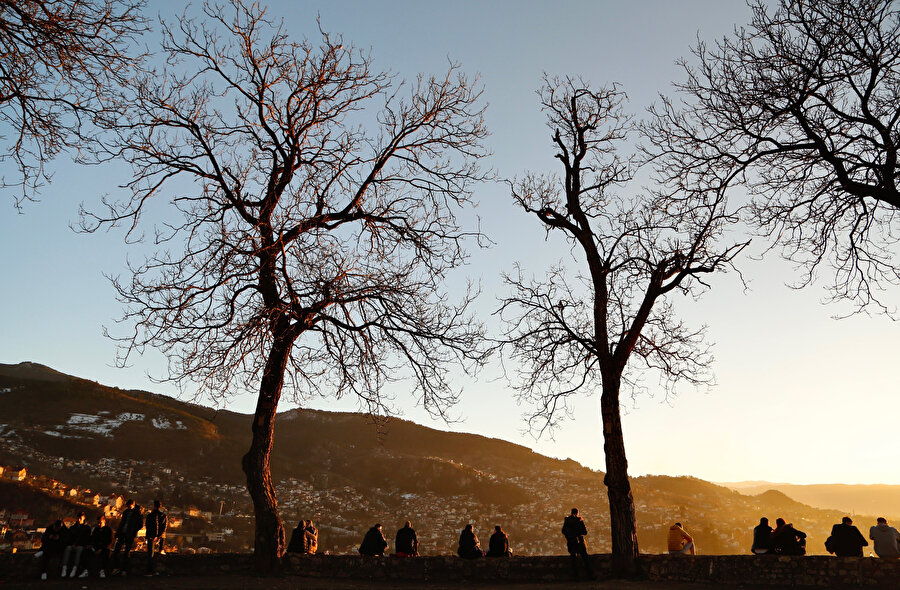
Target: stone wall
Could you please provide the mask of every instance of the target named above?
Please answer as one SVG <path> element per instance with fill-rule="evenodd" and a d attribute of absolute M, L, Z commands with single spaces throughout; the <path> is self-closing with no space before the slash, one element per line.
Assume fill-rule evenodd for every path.
<path fill-rule="evenodd" d="M 710 582 L 726 585 L 751 584 L 830 588 L 897 588 L 900 584 L 900 560 L 861 558 L 754 556 L 685 556 L 648 555 L 640 557 L 640 564 L 649 579 L 655 581 Z M 287 558 L 283 575 L 299 575 L 318 578 L 391 580 L 415 582 L 462 582 L 470 580 L 497 582 L 529 582 L 569 580 L 572 574 L 570 558 L 566 556 L 467 560 L 446 556 L 407 559 L 317 555 Z M 169 555 L 159 558 L 157 570 L 163 575 L 180 576 L 212 576 L 249 572 L 251 565 L 250 556 L 245 554 L 212 554 L 208 555 Z M 40 560 L 27 553 L 0 555 L 0 581 L 38 577 Z M 601 580 L 610 576 L 611 560 L 609 555 L 592 555 L 591 560 L 595 572 Z M 145 571 L 144 555 L 133 555 L 131 569 L 139 574 Z M 58 567 L 53 567 L 51 575 L 58 574 Z"/>
<path fill-rule="evenodd" d="M 900 560 L 883 560 L 875 558 L 841 558 L 826 556 L 792 557 L 784 556 L 698 556 L 694 557 L 659 555 L 641 557 L 646 574 L 652 580 L 660 580 L 698 582 L 705 581 L 730 585 L 745 584 L 773 585 L 778 584 L 798 586 L 833 588 L 900 588 Z"/>

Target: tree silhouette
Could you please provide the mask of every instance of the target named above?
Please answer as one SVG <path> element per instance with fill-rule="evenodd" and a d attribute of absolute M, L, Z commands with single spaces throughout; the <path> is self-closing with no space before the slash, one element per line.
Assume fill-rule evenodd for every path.
<path fill-rule="evenodd" d="M 456 214 L 470 203 L 470 189 L 484 175 L 478 170 L 485 130 L 478 90 L 452 63 L 445 75 L 400 83 L 386 73 L 373 70 L 370 57 L 325 32 L 318 43 L 296 43 L 255 4 L 248 7 L 236 1 L 225 7 L 205 6 L 203 21 L 182 17 L 175 26 L 164 26 L 167 67 L 139 78 L 114 129 L 117 139 L 105 155 L 130 162 L 134 170 L 129 199 L 109 204 L 107 215 L 85 213 L 84 228 L 90 231 L 109 224 L 129 223 L 128 237 L 136 238 L 153 200 L 171 200 L 151 234 L 159 252 L 130 269 L 130 279 L 114 281 L 134 332 L 123 343 L 124 357 L 149 344 L 168 355 L 172 380 L 197 383 L 200 392 L 220 399 L 239 390 L 257 392 L 251 445 L 242 462 L 256 517 L 255 556 L 260 570 L 275 569 L 286 545 L 269 466 L 278 404 L 284 392 L 298 402 L 313 396 L 354 395 L 374 414 L 388 413 L 393 408 L 384 388 L 396 382 L 416 392 L 427 411 L 441 415 L 457 396 L 448 381 L 448 362 L 473 368 L 483 361 L 480 326 L 466 312 L 471 292 L 454 304 L 441 286 L 448 273 L 465 261 L 464 243 L 479 234 L 462 229 Z"/>
<path fill-rule="evenodd" d="M 660 158 L 670 180 L 689 186 L 721 190 L 743 186 L 756 198 L 749 210 L 762 235 L 772 235 L 786 257 L 804 265 L 807 272 L 799 286 L 809 285 L 821 264 L 830 264 L 836 273 L 831 288 L 833 298 L 851 301 L 858 311 L 869 306 L 889 312 L 891 308 L 878 299 L 885 286 L 900 281 L 900 266 L 895 262 L 900 194 L 897 187 L 900 134 L 900 8 L 889 0 L 827 0 L 815 1 L 782 0 L 773 10 L 762 1 L 752 3 L 753 17 L 748 29 L 739 29 L 711 47 L 701 42 L 696 48 L 697 65 L 683 64 L 688 78 L 676 86 L 685 97 L 684 105 L 666 101 L 655 110 L 656 120 L 649 124 L 653 155 Z"/>
<path fill-rule="evenodd" d="M 0 5 L 0 123 L 4 127 L 3 136 L 9 151 L 0 158 L 0 162 L 13 162 L 16 169 L 15 180 L 5 174 L 0 181 L 2 189 L 18 187 L 21 192 L 15 199 L 17 208 L 25 199 L 30 199 L 50 177 L 44 165 L 63 149 L 80 146 L 90 133 L 88 124 L 108 106 L 106 98 L 110 89 L 128 82 L 141 56 L 129 51 L 130 44 L 146 29 L 146 20 L 140 15 L 145 0 L 1 0 Z"/>
<path fill-rule="evenodd" d="M 616 149 L 626 140 L 631 124 L 621 109 L 622 93 L 614 88 L 592 89 L 582 80 L 547 78 L 539 93 L 563 176 L 528 175 L 512 183 L 512 196 L 517 204 L 540 220 L 547 232 L 561 232 L 570 243 L 581 272 L 562 262 L 551 268 L 544 279 L 528 278 L 522 270 L 505 277 L 513 293 L 502 300 L 501 313 L 507 323 L 504 345 L 519 363 L 521 396 L 537 405 L 530 424 L 539 430 L 556 425 L 568 413 L 567 402 L 569 395 L 601 389 L 600 397 L 614 567 L 620 575 L 635 571 L 638 552 L 633 498 L 628 473 L 620 411 L 621 393 L 635 392 L 637 372 L 643 368 L 658 372 L 668 392 L 677 382 L 706 383 L 711 356 L 703 342 L 703 329 L 689 329 L 675 315 L 670 295 L 696 296 L 705 286 L 701 276 L 728 268 L 744 244 L 716 247 L 724 227 L 733 220 L 724 210 L 720 196 L 706 193 L 628 195 L 624 186 L 633 178 L 633 161 L 619 157 Z"/>

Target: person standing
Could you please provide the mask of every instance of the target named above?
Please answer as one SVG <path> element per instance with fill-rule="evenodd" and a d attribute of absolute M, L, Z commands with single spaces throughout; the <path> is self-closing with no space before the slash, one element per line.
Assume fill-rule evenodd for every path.
<path fill-rule="evenodd" d="M 418 550 L 419 545 L 416 532 L 411 526 L 411 521 L 406 521 L 403 527 L 398 530 L 395 539 L 395 552 L 398 557 L 415 557 L 419 555 Z"/>
<path fill-rule="evenodd" d="M 145 521 L 146 533 L 147 555 L 147 574 L 151 576 L 154 572 L 154 555 L 162 551 L 163 545 L 163 539 L 167 526 L 167 514 L 162 509 L 161 500 L 154 500 L 153 505 L 153 509 L 147 516 Z M 159 548 L 155 548 L 158 542 Z"/>
<path fill-rule="evenodd" d="M 67 541 L 62 560 L 62 568 L 61 577 L 66 577 L 67 571 L 67 567 L 70 561 L 70 557 L 74 557 L 71 567 L 69 578 L 75 578 L 78 573 L 79 568 L 82 567 L 82 559 L 84 555 L 84 550 L 90 543 L 90 527 L 86 522 L 86 516 L 84 512 L 80 512 L 77 517 L 76 521 L 67 531 Z M 88 573 L 88 569 L 83 567 L 82 577 L 87 577 Z"/>
<path fill-rule="evenodd" d="M 895 528 L 889 525 L 884 517 L 878 517 L 876 525 L 870 528 L 870 533 L 869 538 L 873 540 L 874 551 L 880 558 L 897 559 L 900 555 L 900 532 Z"/>
<path fill-rule="evenodd" d="M 574 577 L 578 579 L 578 557 L 580 556 L 585 568 L 587 575 L 592 580 L 594 576 L 588 555 L 584 538 L 588 533 L 583 519 L 579 516 L 579 512 L 577 508 L 572 508 L 569 516 L 565 517 L 562 529 L 562 533 L 566 540 L 567 545 L 567 549 L 571 557 L 571 561 Z"/>
<path fill-rule="evenodd" d="M 766 517 L 762 517 L 759 524 L 753 530 L 753 543 L 751 548 L 751 552 L 757 555 L 767 554 L 772 552 L 772 545 L 771 536 L 773 529 L 769 526 L 769 522 Z"/>
<path fill-rule="evenodd" d="M 116 532 L 116 540 L 113 555 L 113 561 L 116 563 L 111 575 L 119 575 L 126 576 L 130 565 L 130 553 L 133 547 L 136 535 L 143 526 L 143 519 L 140 506 L 136 505 L 135 500 L 131 499 L 126 502 L 126 509 L 123 514 Z"/>
<path fill-rule="evenodd" d="M 512 555 L 509 546 L 509 539 L 507 534 L 502 529 L 500 525 L 495 525 L 495 531 L 491 536 L 489 540 L 489 549 L 486 557 L 508 557 Z"/>
<path fill-rule="evenodd" d="M 92 562 L 94 567 L 99 573 L 99 578 L 105 578 L 109 564 L 110 550 L 113 539 L 113 533 L 110 527 L 107 525 L 105 516 L 102 515 L 97 518 L 97 523 L 91 531 L 90 540 L 90 547 L 92 554 Z"/>
<path fill-rule="evenodd" d="M 826 543 L 826 548 L 830 554 L 832 553 L 839 557 L 862 557 L 863 553 L 862 548 L 869 545 L 859 530 L 852 523 L 852 519 L 848 516 L 844 516 L 840 524 L 833 525 L 831 534 Z"/>
<path fill-rule="evenodd" d="M 693 537 L 687 533 L 679 522 L 675 522 L 669 529 L 667 542 L 669 554 L 695 555 L 696 551 Z"/>

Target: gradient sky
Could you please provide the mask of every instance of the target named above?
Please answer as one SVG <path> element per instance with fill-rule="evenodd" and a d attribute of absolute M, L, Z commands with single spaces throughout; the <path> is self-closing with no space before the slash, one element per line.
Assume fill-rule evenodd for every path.
<path fill-rule="evenodd" d="M 628 401 L 624 424 L 631 474 L 692 475 L 714 481 L 764 480 L 797 483 L 900 483 L 900 452 L 894 420 L 900 413 L 895 345 L 900 339 L 900 324 L 880 316 L 859 315 L 840 320 L 831 319 L 847 308 L 824 304 L 822 283 L 798 292 L 784 286 L 799 276 L 772 253 L 739 263 L 751 288 L 745 292 L 735 276 L 713 277 L 713 289 L 698 302 L 678 300 L 678 308 L 693 325 L 707 324 L 714 347 L 717 385 L 707 391 L 686 391 L 667 401 L 660 392 Z M 291 2 L 270 2 L 270 15 L 284 17 L 288 31 L 298 38 L 316 35 L 316 15 L 326 31 L 343 34 L 345 42 L 372 49 L 376 64 L 406 77 L 445 70 L 448 56 L 470 73 L 480 73 L 484 84 L 493 166 L 502 177 L 555 169 L 548 135 L 535 93 L 543 73 L 580 75 L 597 86 L 617 81 L 630 97 L 628 108 L 638 115 L 681 75 L 675 63 L 697 39 L 714 40 L 746 20 L 750 11 L 738 0 L 595 2 Z M 102 326 L 112 326 L 120 311 L 105 275 L 123 273 L 126 255 L 140 255 L 125 249 L 119 231 L 87 236 L 69 230 L 80 202 L 95 204 L 104 193 L 114 195 L 123 170 L 77 167 L 59 160 L 53 185 L 43 191 L 41 202 L 26 204 L 23 215 L 16 214 L 10 198 L 0 202 L 0 250 L 3 254 L 0 276 L 0 362 L 34 361 L 109 385 L 175 394 L 174 387 L 151 383 L 145 374 L 160 375 L 166 366 L 159 352 L 148 351 L 127 369 L 113 368 L 115 345 L 102 335 Z M 596 469 L 604 468 L 598 398 L 585 395 L 574 404 L 576 416 L 550 437 L 536 440 L 524 432 L 523 412 L 496 367 L 490 367 L 478 380 L 459 379 L 464 392 L 456 412 L 462 421 L 446 426 L 406 403 L 404 417 L 432 426 L 505 438 L 552 456 L 569 457 Z M 484 229 L 497 244 L 490 252 L 477 252 L 465 274 L 481 280 L 485 292 L 478 309 L 488 315 L 502 290 L 498 274 L 518 260 L 535 274 L 569 253 L 554 242 L 545 242 L 543 228 L 515 209 L 502 184 L 480 186 L 476 194 Z M 356 410 L 352 401 L 314 400 L 309 406 L 324 409 Z M 180 9 L 180 3 L 153 1 L 150 8 L 165 17 Z M 234 399 L 231 410 L 252 411 L 253 398 Z M 765 242 L 757 241 L 751 250 L 760 255 Z"/>

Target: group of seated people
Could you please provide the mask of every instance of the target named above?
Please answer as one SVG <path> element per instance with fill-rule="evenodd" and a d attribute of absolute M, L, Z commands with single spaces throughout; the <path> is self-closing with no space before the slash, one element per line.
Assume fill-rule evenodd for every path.
<path fill-rule="evenodd" d="M 510 550 L 508 537 L 499 525 L 495 527 L 495 531 L 490 537 L 488 553 L 481 549 L 479 540 L 472 524 L 467 524 L 460 535 L 457 553 L 460 557 L 466 558 L 495 557 L 507 557 L 512 555 Z M 411 526 L 410 521 L 406 521 L 403 527 L 398 530 L 395 539 L 395 551 L 392 555 L 396 557 L 415 557 L 419 555 L 419 544 L 416 532 Z M 376 524 L 368 530 L 358 550 L 361 555 L 370 556 L 384 556 L 388 547 L 388 543 L 383 533 L 381 522 Z"/>
<path fill-rule="evenodd" d="M 806 554 L 807 534 L 779 517 L 773 530 L 765 516 L 753 530 L 752 554 L 761 555 L 771 554 L 800 556 Z M 468 523 L 460 534 L 457 553 L 460 557 L 469 559 L 485 557 L 508 557 L 512 555 L 507 535 L 498 524 L 489 540 L 488 552 L 483 551 L 473 525 Z M 835 524 L 825 544 L 826 551 L 840 557 L 863 556 L 862 548 L 868 546 L 868 542 L 853 524 L 851 518 L 845 516 L 840 524 Z M 875 553 L 882 558 L 900 558 L 900 531 L 888 525 L 885 518 L 879 517 L 875 526 L 870 527 L 869 539 L 873 540 Z M 318 544 L 318 530 L 311 520 L 302 520 L 294 530 L 288 548 L 288 553 L 305 554 L 315 554 Z M 396 532 L 394 557 L 415 557 L 419 555 L 419 544 L 416 532 L 411 526 L 410 521 L 406 521 L 403 527 Z M 681 523 L 675 523 L 669 528 L 667 541 L 669 553 L 694 555 L 696 550 L 693 537 L 686 532 Z M 358 551 L 362 556 L 384 556 L 389 544 L 384 535 L 381 523 L 376 523 L 365 535 Z M 571 518 L 577 518 L 577 510 L 573 508 L 573 513 L 562 530 L 567 539 L 566 525 Z M 570 547 L 570 553 L 575 554 Z"/>
<path fill-rule="evenodd" d="M 781 517 L 776 520 L 776 528 L 772 529 L 767 518 L 763 517 L 753 531 L 753 544 L 750 551 L 757 555 L 773 554 L 782 555 L 806 555 L 806 533 L 795 528 Z M 828 552 L 839 557 L 863 557 L 863 549 L 868 543 L 849 516 L 844 516 L 841 523 L 833 525 L 831 534 L 825 542 L 825 547 Z M 900 532 L 888 525 L 885 518 L 879 517 L 875 526 L 870 527 L 869 537 L 874 543 L 875 553 L 882 558 L 900 558 Z"/>
<path fill-rule="evenodd" d="M 287 549 L 287 553 L 304 554 L 315 554 L 318 547 L 318 530 L 314 525 L 312 520 L 301 520 L 293 531 Z"/>
<path fill-rule="evenodd" d="M 782 518 L 777 518 L 775 530 L 770 526 L 767 517 L 762 517 L 759 524 L 753 530 L 753 543 L 751 547 L 751 552 L 757 555 L 771 554 L 786 555 L 805 555 L 807 534 L 795 528 L 792 523 L 788 523 Z"/>
<path fill-rule="evenodd" d="M 508 536 L 502 529 L 500 525 L 496 525 L 494 532 L 490 537 L 488 550 L 486 553 L 481 549 L 477 535 L 476 536 L 473 524 L 467 524 L 460 535 L 457 552 L 460 557 L 471 559 L 485 556 L 490 557 L 508 557 L 512 555 L 510 549 Z"/>

